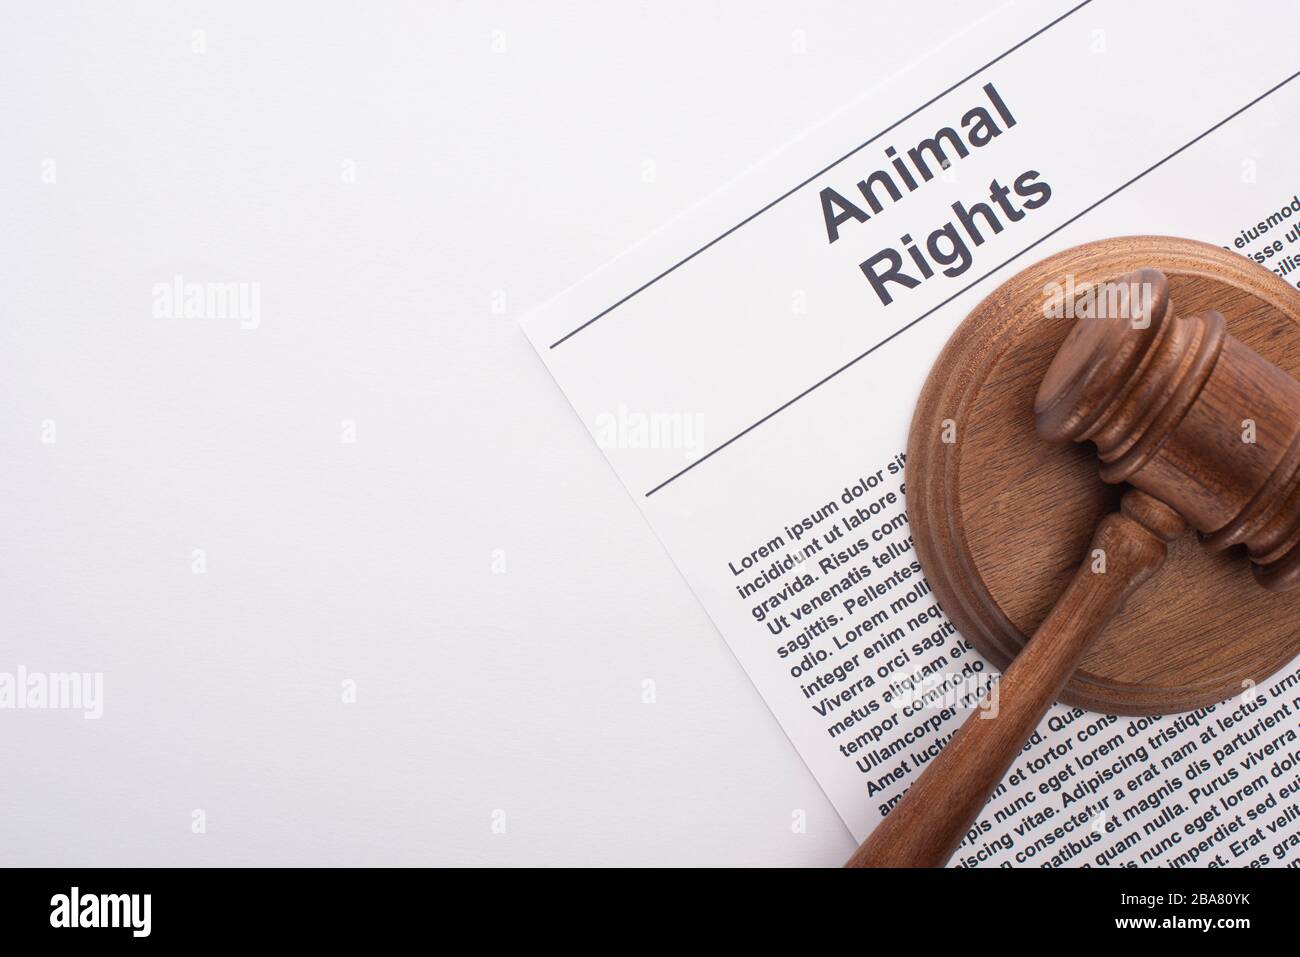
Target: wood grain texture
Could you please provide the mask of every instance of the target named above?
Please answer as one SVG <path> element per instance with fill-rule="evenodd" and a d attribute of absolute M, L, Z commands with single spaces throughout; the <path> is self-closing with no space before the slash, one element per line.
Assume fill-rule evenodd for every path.
<path fill-rule="evenodd" d="M 1095 532 L 1088 551 L 1070 583 L 1025 648 L 1017 656 L 979 710 L 975 711 L 845 865 L 849 867 L 940 867 L 947 862 L 1082 657 L 1126 599 L 1158 569 L 1166 557 L 1166 545 L 1186 528 L 1182 518 L 1166 505 L 1138 490 L 1129 490 L 1122 500 L 1121 511 L 1105 517 Z M 1106 563 L 1100 566 L 1092 556 L 1104 553 Z"/>
<path fill-rule="evenodd" d="M 1131 484 L 1168 504 L 1201 534 L 1203 545 L 1214 550 L 1241 545 L 1255 566 L 1256 580 L 1271 590 L 1286 591 L 1300 583 L 1300 383 L 1227 332 L 1225 319 L 1216 311 L 1181 316 L 1169 301 L 1166 277 L 1156 269 L 1133 272 L 1106 286 L 1098 301 L 1106 315 L 1077 320 L 1042 380 L 1034 405 L 1037 432 L 1048 441 L 1092 441 L 1098 452 L 1101 476 L 1106 482 Z"/>
<path fill-rule="evenodd" d="M 938 599 L 961 633 L 998 667 L 1006 669 L 1065 589 L 1100 519 L 1116 508 L 1122 489 L 1099 481 L 1097 456 L 1091 445 L 1050 445 L 1035 434 L 1033 398 L 1074 321 L 1044 318 L 1045 288 L 1054 283 L 1097 284 L 1148 266 L 1167 275 L 1169 300 L 1182 316 L 1217 309 L 1231 334 L 1291 376 L 1300 373 L 1300 293 L 1270 272 L 1218 247 L 1169 237 L 1127 237 L 1068 249 L 1015 276 L 978 305 L 955 333 L 930 374 L 914 415 L 907 451 L 907 505 L 918 555 Z M 1239 694 L 1245 681 L 1260 681 L 1300 653 L 1300 593 L 1270 595 L 1259 588 L 1237 548 L 1209 551 L 1189 535 L 1173 541 L 1159 581 L 1135 594 L 1082 659 L 1059 697 L 1068 703 L 1111 714 L 1158 714 L 1190 710 Z M 945 428 L 956 430 L 956 442 L 943 442 Z"/>

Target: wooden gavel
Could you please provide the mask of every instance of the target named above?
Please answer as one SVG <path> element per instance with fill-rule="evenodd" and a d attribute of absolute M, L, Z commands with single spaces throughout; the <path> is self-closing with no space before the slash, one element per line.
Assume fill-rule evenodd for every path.
<path fill-rule="evenodd" d="M 1101 521 L 1073 580 L 998 682 L 996 706 L 977 709 L 849 860 L 847 866 L 942 866 L 948 861 L 1050 705 L 1056 700 L 1086 651 L 1131 594 L 1163 564 L 1168 544 L 1190 524 L 1209 550 L 1244 545 L 1259 585 L 1278 592 L 1300 584 L 1300 383 L 1227 333 L 1224 317 L 1213 310 L 1186 317 L 1174 314 L 1164 274 L 1148 269 L 1131 273 L 1097 291 L 1096 318 L 1078 319 L 1051 362 L 1034 401 L 1035 428 L 1046 441 L 1095 442 L 1105 482 L 1130 484 L 1119 509 Z"/>

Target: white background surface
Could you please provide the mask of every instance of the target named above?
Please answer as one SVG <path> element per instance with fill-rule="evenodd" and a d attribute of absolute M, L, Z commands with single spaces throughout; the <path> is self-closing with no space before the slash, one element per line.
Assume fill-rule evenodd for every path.
<path fill-rule="evenodd" d="M 0 844 L 6 864 L 839 864 L 853 842 L 518 329 L 517 316 L 609 259 L 788 138 L 995 6 L 932 0 L 923 4 L 454 3 L 12 4 L 0 12 L 0 250 L 0 442 L 0 670 L 103 671 L 104 718 L 57 711 L 0 711 Z M 262 324 L 153 318 L 152 287 L 180 273 L 193 280 L 259 282 Z M 208 574 L 191 574 L 193 548 L 206 549 Z M 343 418 L 357 420 L 357 443 L 339 442 Z M 44 419 L 57 422 L 57 444 L 40 443 Z M 806 810 L 807 834 L 791 833 L 792 812 Z M 207 833 L 191 833 L 193 810 L 206 813 Z M 356 681 L 357 703 L 341 702 L 343 681 Z M 193 30 L 205 31 L 206 54 L 192 53 Z M 506 833 L 491 832 L 493 811 L 505 811 Z M 655 681 L 656 703 L 642 703 L 644 680 Z M 493 574 L 493 550 L 504 552 L 507 573 Z"/>

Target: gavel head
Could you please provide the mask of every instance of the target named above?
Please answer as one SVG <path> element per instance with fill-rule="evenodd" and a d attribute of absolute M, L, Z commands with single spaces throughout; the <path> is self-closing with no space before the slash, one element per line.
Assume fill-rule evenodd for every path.
<path fill-rule="evenodd" d="M 1041 383 L 1034 405 L 1037 432 L 1046 440 L 1095 442 L 1105 482 L 1128 482 L 1177 510 L 1211 550 L 1245 545 L 1259 583 L 1270 590 L 1286 590 L 1300 584 L 1300 383 L 1227 333 L 1224 317 L 1214 310 L 1190 316 L 1176 315 L 1165 276 L 1157 270 L 1141 270 L 1087 291 L 1075 324 L 1060 347 Z"/>

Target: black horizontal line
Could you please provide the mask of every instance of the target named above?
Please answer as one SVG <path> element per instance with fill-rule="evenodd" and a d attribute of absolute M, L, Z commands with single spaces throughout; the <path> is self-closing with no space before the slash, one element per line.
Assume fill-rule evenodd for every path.
<path fill-rule="evenodd" d="M 573 329 L 551 344 L 548 349 L 555 348 L 679 268 L 827 172 L 856 154 L 937 101 L 1093 1 L 1084 0 L 1077 5 L 947 88 L 850 151 L 821 169 L 718 236 L 674 264 L 602 311 Z"/>
<path fill-rule="evenodd" d="M 962 288 L 941 302 L 858 355 L 712 450 L 645 493 L 647 498 L 682 476 L 851 367 L 975 286 L 1146 176 L 1292 81 L 1300 75 L 1297 71 L 1133 177 Z"/>

